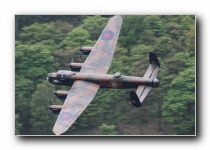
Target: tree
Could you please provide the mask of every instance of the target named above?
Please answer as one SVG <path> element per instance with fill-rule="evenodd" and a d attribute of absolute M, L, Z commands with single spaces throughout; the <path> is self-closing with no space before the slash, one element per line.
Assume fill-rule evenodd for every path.
<path fill-rule="evenodd" d="M 15 79 L 15 113 L 19 115 L 20 119 L 19 119 L 22 125 L 20 129 L 21 134 L 30 134 L 30 128 L 29 121 L 28 121 L 30 117 L 30 106 L 31 96 L 35 90 L 36 84 L 37 84 L 43 81 L 43 79 L 46 80 L 47 74 L 49 72 L 51 72 L 55 70 L 57 64 L 53 61 L 53 56 L 51 56 L 50 51 L 47 46 L 46 46 L 39 44 L 27 45 L 29 44 L 23 44 L 17 40 L 16 44 L 15 59 L 16 64 L 15 67 L 15 74 L 16 72 Z"/>
<path fill-rule="evenodd" d="M 32 135 L 49 135 L 53 134 L 52 129 L 54 124 L 56 120 L 56 116 L 52 112 L 49 119 L 47 115 L 48 111 L 48 106 L 50 105 L 50 101 L 52 101 L 53 97 L 53 92 L 54 88 L 48 81 L 44 81 L 43 83 L 38 84 L 34 93 L 32 96 L 32 99 L 30 105 L 31 109 L 30 110 L 30 117 L 29 122 L 31 126 L 31 128 L 30 130 Z"/>
<path fill-rule="evenodd" d="M 100 34 L 103 30 L 106 24 L 107 24 L 108 18 L 106 18 L 96 15 L 98 16 L 89 16 L 85 19 L 83 20 L 83 24 L 80 25 L 80 27 L 86 30 L 90 33 L 90 39 L 93 40 L 97 40 L 100 35 Z"/>
<path fill-rule="evenodd" d="M 64 46 L 71 47 L 78 47 L 84 45 L 92 45 L 95 43 L 93 42 L 90 40 L 89 41 L 90 36 L 89 32 L 85 30 L 80 27 L 76 28 L 75 28 L 70 32 L 68 33 L 66 37 L 61 43 L 62 47 L 66 47 Z"/>
<path fill-rule="evenodd" d="M 57 63 L 54 62 L 54 59 L 52 55 L 51 57 L 50 51 L 47 46 L 40 44 L 35 44 L 31 45 L 23 44 L 19 42 L 17 42 L 16 45 L 16 53 L 15 57 L 16 67 L 15 65 L 16 74 L 19 75 L 23 76 L 25 78 L 29 79 L 35 83 L 40 83 L 43 79 L 44 75 L 46 78 L 47 73 L 55 70 Z"/>
<path fill-rule="evenodd" d="M 165 100 L 162 107 L 163 111 L 163 115 L 168 122 L 172 123 L 172 128 L 173 134 L 190 135 L 194 135 L 195 133 L 195 72 L 194 67 L 192 67 L 187 69 L 182 72 L 174 79 L 170 85 L 171 89 L 170 90 L 165 97 Z"/>
<path fill-rule="evenodd" d="M 54 21 L 49 23 L 39 24 L 40 23 L 35 23 L 29 26 L 24 27 L 23 26 L 22 31 L 19 35 L 20 38 L 23 43 L 32 44 L 42 43 L 44 45 L 49 46 L 48 49 L 50 48 L 54 50 L 55 49 L 59 48 L 58 45 L 63 39 L 64 38 L 64 34 L 62 33 L 61 29 L 56 28 Z"/>
<path fill-rule="evenodd" d="M 22 124 L 21 125 L 19 118 L 20 120 L 19 115 L 15 115 L 15 135 L 20 135 L 22 133 L 20 132 L 21 128 Z"/>
<path fill-rule="evenodd" d="M 99 125 L 99 135 L 117 135 L 118 134 L 116 130 L 116 126 L 112 125 L 108 125 L 103 123 L 100 127 Z"/>

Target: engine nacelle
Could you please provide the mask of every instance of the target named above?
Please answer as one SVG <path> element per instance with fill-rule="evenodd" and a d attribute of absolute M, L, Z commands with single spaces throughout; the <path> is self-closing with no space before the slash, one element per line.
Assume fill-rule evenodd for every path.
<path fill-rule="evenodd" d="M 82 53 L 83 51 L 83 54 L 88 55 L 89 55 L 89 54 L 93 48 L 94 47 L 82 47 L 79 49 Z"/>
<path fill-rule="evenodd" d="M 69 63 L 68 66 L 72 71 L 80 71 L 81 67 L 82 69 L 83 63 Z"/>
<path fill-rule="evenodd" d="M 58 90 L 54 92 L 54 96 L 55 94 L 59 99 L 64 100 L 66 99 L 68 92 L 69 91 L 62 91 Z"/>
<path fill-rule="evenodd" d="M 58 114 L 59 114 L 62 108 L 62 105 L 51 105 L 48 107 L 53 113 Z"/>
<path fill-rule="evenodd" d="M 155 88 L 159 87 L 160 83 L 159 83 L 158 79 L 153 79 L 152 83 L 152 87 Z"/>

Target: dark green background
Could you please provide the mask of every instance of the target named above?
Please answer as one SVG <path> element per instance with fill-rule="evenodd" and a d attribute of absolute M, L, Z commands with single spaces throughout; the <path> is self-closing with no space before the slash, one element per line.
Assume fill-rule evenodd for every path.
<path fill-rule="evenodd" d="M 157 54 L 161 67 L 159 71 L 158 77 L 161 87 L 152 90 L 146 98 L 141 108 L 136 108 L 131 105 L 129 101 L 129 90 L 100 89 L 95 98 L 70 129 L 64 134 L 71 135 L 171 135 L 195 135 L 195 67 L 195 16 L 185 15 L 157 15 L 153 16 L 122 16 L 123 20 L 123 24 L 112 64 L 108 73 L 120 72 L 125 75 L 143 76 L 149 65 L 148 56 L 149 52 L 153 51 Z M 47 118 L 48 106 L 53 101 L 53 92 L 56 88 L 46 81 L 47 73 L 63 69 L 66 69 L 66 65 L 73 57 L 75 62 L 79 62 L 79 48 L 81 45 L 86 46 L 93 46 L 111 16 L 46 16 L 16 15 L 15 18 L 15 131 L 16 135 L 53 135 L 52 129 L 58 115 L 51 114 L 50 119 Z M 69 90 L 69 87 L 57 87 L 61 89 Z M 57 98 L 56 104 L 63 104 Z M 83 56 L 82 63 L 87 56 Z"/>

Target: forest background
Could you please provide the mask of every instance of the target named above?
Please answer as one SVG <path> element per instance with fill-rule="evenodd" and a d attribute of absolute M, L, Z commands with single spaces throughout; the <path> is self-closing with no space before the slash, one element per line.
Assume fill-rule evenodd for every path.
<path fill-rule="evenodd" d="M 111 67 L 108 73 L 112 73 L 119 72 L 125 75 L 143 76 L 149 65 L 148 54 L 152 51 L 156 53 L 159 59 L 161 67 L 159 71 L 158 78 L 160 82 L 160 87 L 152 90 L 146 98 L 141 108 L 135 108 L 129 102 L 129 94 L 130 90 L 100 89 L 95 98 L 70 129 L 64 134 L 69 135 L 196 135 L 196 114 L 195 109 L 196 105 L 195 96 L 195 16 L 184 15 L 175 16 L 171 15 L 155 16 L 122 16 L 123 23 L 117 46 Z M 46 81 L 47 73 L 67 68 L 65 63 L 69 63 L 73 57 L 75 62 L 79 62 L 79 46 L 93 46 L 111 16 L 46 16 L 16 15 L 15 18 L 15 135 L 53 135 L 52 129 L 58 115 L 51 114 L 50 118 L 47 117 L 48 105 L 53 101 L 53 93 L 55 87 Z M 69 87 L 57 87 L 61 89 L 69 90 Z M 57 99 L 56 104 L 63 104 Z M 81 62 L 87 57 L 83 56 Z"/>

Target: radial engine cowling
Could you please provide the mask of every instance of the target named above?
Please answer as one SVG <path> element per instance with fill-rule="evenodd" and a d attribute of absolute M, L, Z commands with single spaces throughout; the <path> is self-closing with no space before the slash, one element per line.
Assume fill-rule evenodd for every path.
<path fill-rule="evenodd" d="M 155 88 L 159 87 L 160 83 L 159 83 L 158 79 L 153 79 L 152 83 L 152 87 Z"/>

